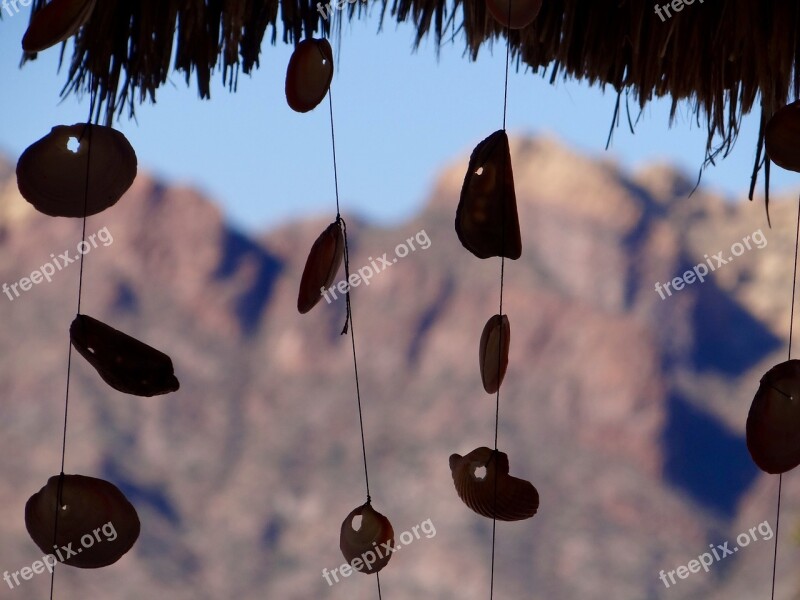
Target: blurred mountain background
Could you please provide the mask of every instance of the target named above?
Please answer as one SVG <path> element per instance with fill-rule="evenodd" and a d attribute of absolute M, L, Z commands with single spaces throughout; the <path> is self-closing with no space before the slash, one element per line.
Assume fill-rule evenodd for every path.
<path fill-rule="evenodd" d="M 522 258 L 506 262 L 504 308 L 511 322 L 510 366 L 501 392 L 499 448 L 509 455 L 512 474 L 530 480 L 540 491 L 541 508 L 533 520 L 498 525 L 495 597 L 513 599 L 751 599 L 769 594 L 774 540 L 757 542 L 667 589 L 658 576 L 766 521 L 774 528 L 778 478 L 762 475 L 751 462 L 743 439 L 746 414 L 762 373 L 786 357 L 796 207 L 790 198 L 771 199 L 772 229 L 768 229 L 762 200 L 733 204 L 701 188 L 688 198 L 695 180 L 663 163 L 628 172 L 613 162 L 588 157 L 550 137 L 516 137 L 511 142 L 523 246 Z M 121 203 L 88 221 L 88 235 L 107 227 L 114 241 L 86 254 L 82 311 L 169 353 L 181 383 L 178 393 L 152 398 L 126 396 L 107 387 L 92 368 L 73 352 L 66 472 L 106 478 L 119 486 L 138 509 L 143 533 L 131 552 L 115 565 L 98 571 L 57 568 L 57 597 L 208 599 L 363 599 L 376 597 L 375 578 L 357 574 L 329 587 L 321 573 L 343 564 L 338 538 L 341 521 L 365 499 L 350 339 L 340 334 L 346 315 L 342 298 L 299 316 L 295 307 L 299 280 L 309 247 L 333 217 L 295 221 L 252 237 L 229 225 L 211 198 L 142 173 Z M 476 600 L 488 597 L 492 522 L 468 511 L 454 491 L 447 457 L 494 442 L 494 397 L 483 393 L 477 362 L 478 341 L 485 321 L 497 311 L 499 260 L 480 261 L 460 246 L 452 225 L 468 158 L 464 154 L 442 171 L 418 216 L 386 229 L 346 212 L 353 272 L 423 231 L 431 246 L 418 248 L 353 290 L 352 297 L 373 507 L 390 518 L 397 535 L 430 518 L 436 532 L 397 552 L 380 575 L 384 597 Z M 59 470 L 69 324 L 75 315 L 79 267 L 75 262 L 12 301 L 2 294 L 0 452 L 0 571 L 17 571 L 42 557 L 24 529 L 24 502 Z M 38 215 L 18 194 L 11 160 L 0 162 L 0 282 L 13 284 L 67 250 L 74 256 L 82 223 Z M 800 483 L 792 474 L 784 478 L 777 599 L 796 598 Z M 654 283 L 665 282 L 760 230 L 765 242 L 662 301 Z M 50 591 L 46 573 L 11 590 L 0 581 L 0 598 L 40 599 Z"/>

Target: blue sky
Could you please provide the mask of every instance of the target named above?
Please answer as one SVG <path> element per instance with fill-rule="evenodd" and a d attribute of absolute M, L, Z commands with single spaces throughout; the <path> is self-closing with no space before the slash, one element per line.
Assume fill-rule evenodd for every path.
<path fill-rule="evenodd" d="M 476 63 L 465 56 L 463 38 L 443 46 L 438 61 L 432 40 L 413 53 L 413 29 L 408 23 L 397 26 L 388 20 L 381 33 L 377 33 L 379 11 L 373 6 L 369 18 L 343 26 L 342 47 L 333 46 L 338 66 L 332 83 L 342 210 L 357 213 L 378 223 L 388 224 L 410 218 L 422 205 L 438 170 L 502 125 L 504 41 L 483 49 Z M 285 103 L 284 78 L 291 47 L 265 43 L 260 68 L 251 77 L 240 76 L 238 93 L 229 93 L 215 77 L 211 101 L 200 101 L 193 81 L 189 87 L 178 73 L 157 93 L 157 103 L 138 106 L 136 122 L 123 117 L 115 126 L 124 132 L 136 149 L 141 167 L 169 181 L 192 184 L 219 202 L 228 218 L 238 227 L 253 233 L 310 215 L 334 213 L 333 181 L 327 101 L 306 115 L 294 113 Z M 0 150 L 13 158 L 56 125 L 86 121 L 88 98 L 59 100 L 66 74 L 57 70 L 59 48 L 53 48 L 20 69 L 20 41 L 28 22 L 28 10 L 0 21 L 0 116 Z M 585 153 L 603 154 L 616 96 L 611 88 L 604 92 L 570 80 L 551 85 L 529 71 L 521 70 L 510 75 L 508 129 L 511 134 L 551 133 Z M 704 157 L 705 130 L 694 125 L 684 104 L 673 128 L 668 128 L 669 103 L 660 101 L 649 106 L 632 136 L 625 122 L 615 132 L 610 154 L 628 168 L 653 160 L 670 160 L 694 178 Z M 722 190 L 733 201 L 745 200 L 754 153 L 758 119 L 754 113 L 744 119 L 743 129 L 733 155 L 705 172 L 703 184 Z M 773 192 L 793 184 L 793 175 L 774 168 Z"/>

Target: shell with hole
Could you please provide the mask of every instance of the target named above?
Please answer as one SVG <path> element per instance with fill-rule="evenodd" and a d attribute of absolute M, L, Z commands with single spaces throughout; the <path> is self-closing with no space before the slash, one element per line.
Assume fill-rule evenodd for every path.
<path fill-rule="evenodd" d="M 752 459 L 761 470 L 773 474 L 784 473 L 793 469 L 800 464 L 800 360 L 793 359 L 774 366 L 763 376 L 750 408 L 746 423 L 746 443 Z"/>
<path fill-rule="evenodd" d="M 70 326 L 70 337 L 72 345 L 97 371 L 106 383 L 120 392 L 147 397 L 173 392 L 179 389 L 179 382 L 174 374 L 172 361 L 168 355 L 90 316 L 78 314 Z"/>
<path fill-rule="evenodd" d="M 347 562 L 355 569 L 366 574 L 376 573 L 386 566 L 394 549 L 394 532 L 390 522 L 386 517 L 374 510 L 369 502 L 350 512 L 342 523 L 340 535 L 340 548 Z M 360 525 L 355 530 L 353 522 L 355 518 L 360 516 L 361 520 Z M 373 558 L 369 559 L 365 556 L 368 552 Z M 360 567 L 355 564 L 360 562 Z"/>
<path fill-rule="evenodd" d="M 455 230 L 462 245 L 480 259 L 497 256 L 518 259 L 521 255 L 521 241 L 508 138 L 504 130 L 499 130 L 482 141 L 472 152 L 462 188 L 455 221 Z"/>
<path fill-rule="evenodd" d="M 521 29 L 532 23 L 537 17 L 542 6 L 542 0 L 486 0 L 486 4 L 489 11 L 493 18 L 505 27 L 509 27 L 512 29 Z"/>
<path fill-rule="evenodd" d="M 499 451 L 493 451 L 486 447 L 480 447 L 464 456 L 454 454 L 450 456 L 449 463 L 456 490 L 462 501 L 477 514 L 503 521 L 514 521 L 526 519 L 535 515 L 539 506 L 539 493 L 530 482 L 509 475 L 509 464 L 507 455 Z M 482 477 L 475 471 L 485 467 L 485 472 Z"/>
<path fill-rule="evenodd" d="M 298 44 L 290 58 L 287 69 L 285 84 L 285 93 L 288 105 L 295 111 L 302 113 L 309 112 L 321 102 L 327 93 L 333 77 L 333 60 L 331 46 L 327 40 L 310 38 L 302 41 Z"/>
<path fill-rule="evenodd" d="M 55 543 L 65 564 L 81 568 L 101 568 L 115 563 L 132 548 L 140 533 L 140 522 L 135 509 L 120 490 L 112 484 L 104 480 L 81 475 L 62 475 L 53 475 L 40 491 L 30 497 L 25 506 L 25 522 L 28 533 L 39 548 L 48 555 L 53 554 Z M 56 523 L 56 510 L 59 497 L 59 486 L 61 480 L 61 503 Z"/>
<path fill-rule="evenodd" d="M 800 99 L 779 109 L 769 120 L 765 129 L 765 147 L 767 155 L 772 162 L 787 170 L 800 172 Z"/>
<path fill-rule="evenodd" d="M 482 383 L 486 392 L 490 394 L 496 393 L 502 383 L 507 368 L 510 343 L 510 324 L 507 316 L 496 314 L 488 320 L 484 327 L 480 340 L 479 353 L 479 361 Z"/>
<path fill-rule="evenodd" d="M 338 222 L 332 222 L 316 239 L 309 253 L 300 282 L 297 304 L 298 311 L 302 314 L 309 312 L 322 298 L 322 292 L 330 287 L 341 265 L 344 254 L 344 238 L 342 228 Z"/>
<path fill-rule="evenodd" d="M 40 212 L 50 216 L 82 218 L 84 213 L 88 216 L 96 214 L 115 204 L 131 186 L 137 174 L 137 157 L 132 147 L 124 135 L 112 128 L 98 125 L 77 124 L 72 126 L 57 126 L 47 135 L 27 148 L 20 157 L 16 168 L 17 182 L 21 195 Z"/>
<path fill-rule="evenodd" d="M 42 51 L 68 39 L 76 33 L 90 19 L 97 0 L 53 0 L 32 15 L 30 24 L 22 40 L 22 47 L 25 52 L 33 53 Z"/>

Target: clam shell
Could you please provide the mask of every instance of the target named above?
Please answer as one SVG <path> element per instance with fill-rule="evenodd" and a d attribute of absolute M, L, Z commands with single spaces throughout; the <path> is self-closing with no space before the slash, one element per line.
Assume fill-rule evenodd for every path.
<path fill-rule="evenodd" d="M 57 126 L 47 135 L 27 148 L 20 157 L 16 171 L 19 190 L 23 197 L 39 211 L 50 216 L 83 217 L 85 207 L 87 216 L 96 214 L 115 204 L 133 183 L 137 170 L 137 160 L 134 150 L 124 135 L 112 128 L 98 125 L 77 124 L 72 126 Z M 70 139 L 80 140 L 80 145 L 75 152 L 68 150 Z M 87 162 L 91 143 L 88 196 L 86 190 Z"/>
<path fill-rule="evenodd" d="M 502 383 L 507 368 L 510 343 L 510 324 L 507 316 L 496 314 L 488 320 L 484 327 L 480 340 L 479 359 L 481 378 L 485 391 L 490 394 L 496 393 Z"/>
<path fill-rule="evenodd" d="M 751 456 L 756 465 L 765 472 L 773 474 L 786 473 L 800 464 L 800 360 L 793 359 L 776 365 L 763 376 L 750 408 L 746 423 L 746 443 Z"/>
<path fill-rule="evenodd" d="M 333 77 L 333 63 L 332 50 L 329 43 L 326 39 L 312 39 L 302 40 L 295 49 L 288 63 L 285 86 L 285 92 L 288 105 L 297 112 L 304 113 L 313 109 L 322 101 L 327 93 Z"/>
<path fill-rule="evenodd" d="M 97 0 L 53 0 L 33 14 L 28 28 L 22 40 L 22 46 L 24 51 L 31 53 L 42 51 L 67 39 L 76 33 L 90 18 Z"/>
<path fill-rule="evenodd" d="M 538 15 L 542 5 L 542 0 L 487 0 L 486 4 L 490 13 L 501 25 L 515 29 L 522 29 L 534 21 Z M 509 3 L 511 11 L 509 21 Z"/>
<path fill-rule="evenodd" d="M 483 516 L 503 521 L 514 521 L 526 519 L 535 515 L 539 506 L 539 495 L 535 487 L 529 482 L 509 475 L 509 464 L 507 455 L 501 451 L 494 452 L 486 447 L 480 447 L 464 456 L 454 454 L 450 456 L 449 462 L 456 490 L 462 501 L 475 512 Z M 485 466 L 486 472 L 482 479 L 476 478 L 475 469 Z M 495 501 L 495 480 L 496 482 L 496 504 Z"/>
<path fill-rule="evenodd" d="M 297 303 L 298 310 L 302 315 L 308 312 L 322 299 L 322 290 L 330 287 L 342 262 L 344 254 L 344 238 L 342 230 L 338 222 L 333 222 L 323 231 L 313 244 L 308 256 L 301 279 Z"/>
<path fill-rule="evenodd" d="M 350 512 L 342 523 L 340 535 L 340 548 L 347 562 L 352 565 L 353 559 L 359 558 L 362 562 L 360 572 L 370 574 L 380 571 L 389 561 L 392 554 L 382 544 L 388 543 L 390 548 L 394 548 L 394 533 L 391 524 L 387 518 L 373 509 L 369 502 Z M 375 557 L 374 561 L 368 558 L 369 565 L 364 562 L 364 554 L 368 552 L 372 552 Z M 358 531 L 353 526 L 353 519 L 357 516 L 361 516 L 361 521 Z"/>
<path fill-rule="evenodd" d="M 765 149 L 770 160 L 782 168 L 800 173 L 800 148 L 798 144 L 800 137 L 800 100 L 781 107 L 769 120 L 765 129 Z"/>
<path fill-rule="evenodd" d="M 478 144 L 471 155 L 456 214 L 455 229 L 461 244 L 480 259 L 496 256 L 516 259 L 521 256 L 521 241 L 508 139 L 504 130 L 499 130 Z"/>
<path fill-rule="evenodd" d="M 46 554 L 53 554 L 57 560 L 63 559 L 64 564 L 81 568 L 99 568 L 113 564 L 132 548 L 140 533 L 140 522 L 135 509 L 117 487 L 104 480 L 81 475 L 64 475 L 61 496 L 62 508 L 59 512 L 56 531 L 56 511 L 60 475 L 53 475 L 40 491 L 30 497 L 25 507 L 25 522 L 28 533 L 39 548 Z M 71 556 L 61 547 L 69 547 L 75 554 Z M 96 531 L 105 525 L 107 530 Z"/>
<path fill-rule="evenodd" d="M 81 355 L 93 366 L 108 385 L 121 392 L 141 396 L 153 396 L 179 390 L 179 383 L 174 374 L 172 362 L 169 356 L 152 347 L 89 316 L 78 314 L 70 326 L 70 337 L 72 344 Z"/>

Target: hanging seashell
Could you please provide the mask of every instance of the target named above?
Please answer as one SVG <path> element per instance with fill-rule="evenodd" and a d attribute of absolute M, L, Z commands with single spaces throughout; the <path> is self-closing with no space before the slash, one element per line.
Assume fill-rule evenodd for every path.
<path fill-rule="evenodd" d="M 493 451 L 486 447 L 480 447 L 464 456 L 454 454 L 450 456 L 449 462 L 456 490 L 460 498 L 470 509 L 483 516 L 503 521 L 514 521 L 526 519 L 535 515 L 539 506 L 539 495 L 535 487 L 529 482 L 509 475 L 509 464 L 507 455 L 499 451 Z M 485 475 L 481 478 L 475 471 L 480 468 L 485 468 Z M 495 481 L 496 483 L 496 504 L 495 501 Z"/>
<path fill-rule="evenodd" d="M 30 24 L 22 40 L 22 47 L 25 52 L 33 53 L 42 51 L 64 41 L 75 34 L 90 18 L 97 0 L 53 0 L 32 15 Z"/>
<path fill-rule="evenodd" d="M 329 42 L 325 39 L 312 39 L 302 40 L 297 46 L 290 58 L 287 70 L 285 86 L 285 92 L 288 105 L 297 112 L 304 113 L 313 109 L 322 101 L 327 93 L 333 77 L 333 61 L 332 52 Z"/>
<path fill-rule="evenodd" d="M 98 125 L 77 124 L 72 126 L 55 126 L 49 134 L 33 144 L 24 151 L 18 162 L 16 171 L 19 190 L 23 197 L 39 211 L 50 216 L 79 217 L 94 215 L 115 204 L 133 183 L 137 172 L 137 160 L 135 152 L 124 135 L 112 128 Z M 87 162 L 90 158 L 88 189 L 87 195 Z"/>
<path fill-rule="evenodd" d="M 765 149 L 770 160 L 782 168 L 800 173 L 800 99 L 783 107 L 774 113 L 767 123 L 765 130 Z"/>
<path fill-rule="evenodd" d="M 313 244 L 308 256 L 301 279 L 297 303 L 298 311 L 302 314 L 309 312 L 319 301 L 322 297 L 322 292 L 330 287 L 342 262 L 344 254 L 344 238 L 342 229 L 338 222 L 333 222 L 323 231 Z"/>
<path fill-rule="evenodd" d="M 342 523 L 340 537 L 340 548 L 347 562 L 355 569 L 366 574 L 376 573 L 386 566 L 394 549 L 394 533 L 391 524 L 387 518 L 373 509 L 368 501 L 363 505 L 351 511 Z M 362 517 L 358 529 L 354 528 L 353 521 L 356 516 Z"/>
<path fill-rule="evenodd" d="M 113 564 L 129 551 L 138 538 L 140 531 L 140 522 L 135 509 L 120 490 L 112 484 L 104 480 L 81 475 L 63 475 L 60 507 L 56 525 L 56 512 L 60 475 L 53 475 L 40 491 L 30 497 L 25 506 L 25 523 L 29 535 L 42 551 L 67 565 L 82 568 L 99 568 Z"/>
<path fill-rule="evenodd" d="M 172 362 L 169 356 L 152 347 L 89 316 L 78 314 L 70 326 L 70 337 L 72 344 L 81 355 L 93 366 L 108 385 L 121 392 L 141 396 L 153 396 L 179 390 L 179 383 L 174 374 Z"/>
<path fill-rule="evenodd" d="M 775 474 L 784 473 L 791 470 L 800 464 L 800 360 L 793 359 L 779 364 L 770 369 L 761 379 L 759 387 L 752 402 L 746 422 L 746 440 L 748 449 L 753 460 L 758 467 L 768 473 Z"/>
<path fill-rule="evenodd" d="M 538 15 L 542 5 L 542 0 L 487 0 L 487 7 L 490 13 L 501 25 L 515 29 L 522 29 L 534 21 Z M 509 18 L 509 3 L 510 5 L 510 21 Z"/>
<path fill-rule="evenodd" d="M 498 130 L 476 146 L 470 158 L 468 170 L 463 184 L 455 222 L 456 233 L 463 246 L 480 259 L 498 256 L 514 259 L 521 257 L 521 241 L 508 139 L 505 130 Z"/>
<path fill-rule="evenodd" d="M 497 314 L 490 318 L 485 325 L 480 339 L 479 358 L 480 369 L 483 386 L 487 393 L 492 394 L 496 393 L 502 383 L 507 367 L 510 342 L 510 325 L 507 316 Z"/>

